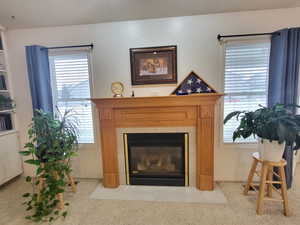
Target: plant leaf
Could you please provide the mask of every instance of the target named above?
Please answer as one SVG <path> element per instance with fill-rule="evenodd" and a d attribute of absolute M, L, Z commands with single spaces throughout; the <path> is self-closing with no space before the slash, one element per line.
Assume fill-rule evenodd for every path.
<path fill-rule="evenodd" d="M 224 125 L 225 124 L 231 119 L 235 116 L 236 116 L 242 113 L 241 111 L 235 111 L 230 113 L 225 117 L 224 121 Z"/>
<path fill-rule="evenodd" d="M 26 143 L 24 147 L 27 148 L 33 148 L 34 146 L 34 144 L 29 142 L 27 143 Z"/>
<path fill-rule="evenodd" d="M 63 217 L 65 218 L 67 215 L 67 211 L 64 211 L 62 214 Z"/>
<path fill-rule="evenodd" d="M 21 196 L 23 197 L 29 197 L 30 195 L 30 193 L 26 193 Z"/>
<path fill-rule="evenodd" d="M 31 182 L 32 178 L 29 176 L 26 177 L 26 182 Z"/>
<path fill-rule="evenodd" d="M 40 165 L 40 161 L 39 160 L 29 159 L 24 161 L 26 162 L 24 163 L 26 163 L 34 165 Z"/>
<path fill-rule="evenodd" d="M 31 154 L 29 151 L 19 151 L 19 155 L 20 154 L 24 156 L 27 156 Z"/>

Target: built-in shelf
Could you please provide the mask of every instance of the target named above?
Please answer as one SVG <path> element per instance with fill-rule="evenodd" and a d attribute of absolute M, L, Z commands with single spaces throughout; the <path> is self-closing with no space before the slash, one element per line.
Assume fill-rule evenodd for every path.
<path fill-rule="evenodd" d="M 15 108 L 11 109 L 12 105 L 2 104 L 0 108 L 0 128 L 1 126 L 0 135 L 0 185 L 21 174 L 23 170 L 22 167 L 22 161 L 19 152 L 22 148 L 20 145 L 20 140 L 17 129 L 16 124 L 16 117 Z M 7 53 L 6 44 L 4 38 L 4 34 L 3 29 L 0 25 L 0 90 L 0 96 L 10 97 L 8 98 L 14 99 L 14 98 L 11 82 L 11 77 L 9 73 L 9 64 L 7 61 Z"/>
<path fill-rule="evenodd" d="M 3 136 L 16 133 L 18 131 L 14 130 L 7 130 L 5 131 L 0 131 L 0 136 Z"/>
<path fill-rule="evenodd" d="M 0 113 L 12 113 L 14 111 L 11 109 L 7 109 L 9 110 L 0 110 Z"/>

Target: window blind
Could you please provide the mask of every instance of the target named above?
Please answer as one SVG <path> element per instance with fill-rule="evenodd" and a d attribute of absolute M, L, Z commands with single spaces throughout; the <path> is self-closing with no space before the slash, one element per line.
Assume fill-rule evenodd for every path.
<path fill-rule="evenodd" d="M 266 41 L 264 42 L 234 42 L 226 44 L 225 49 L 225 79 L 224 90 L 225 94 L 224 103 L 224 118 L 231 112 L 239 110 L 256 110 L 259 106 L 259 104 L 266 106 L 267 102 L 268 70 L 269 71 L 270 41 Z M 238 126 L 239 122 L 233 118 L 224 125 L 224 142 L 232 142 L 232 136 L 233 132 Z M 237 139 L 236 142 L 254 142 L 256 141 L 253 136 L 246 139 Z"/>
<path fill-rule="evenodd" d="M 91 101 L 87 99 L 91 98 L 90 81 L 89 53 L 86 51 L 80 51 L 78 52 L 61 54 L 57 55 L 52 55 L 49 57 L 50 63 L 53 91 L 54 104 L 62 114 L 67 110 L 72 110 L 75 119 L 78 124 L 79 135 L 78 139 L 79 143 L 94 143 L 94 138 Z"/>

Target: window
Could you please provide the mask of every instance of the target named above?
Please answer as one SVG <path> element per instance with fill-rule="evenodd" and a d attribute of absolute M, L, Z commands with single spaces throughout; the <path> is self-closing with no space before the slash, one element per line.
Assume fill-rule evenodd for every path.
<path fill-rule="evenodd" d="M 75 114 L 74 118 L 78 124 L 79 132 L 79 143 L 94 143 L 94 138 L 91 101 L 87 99 L 91 98 L 90 79 L 89 51 L 69 51 L 71 52 L 57 53 L 49 56 L 51 74 L 54 105 L 62 114 L 66 110 L 72 110 Z"/>
<path fill-rule="evenodd" d="M 225 86 L 224 90 L 225 94 L 224 103 L 224 117 L 232 111 L 241 110 L 256 110 L 259 104 L 266 106 L 267 102 L 268 71 L 269 69 L 270 41 L 266 41 L 264 42 L 234 42 L 226 44 L 225 49 Z M 224 142 L 232 142 L 232 137 L 233 131 L 238 127 L 238 120 L 232 119 L 224 125 Z M 247 139 L 241 139 L 235 141 L 237 142 L 255 142 L 255 140 L 252 136 Z"/>

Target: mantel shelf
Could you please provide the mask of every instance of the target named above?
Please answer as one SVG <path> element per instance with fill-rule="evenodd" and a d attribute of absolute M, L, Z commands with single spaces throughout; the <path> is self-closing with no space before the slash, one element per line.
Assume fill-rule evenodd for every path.
<path fill-rule="evenodd" d="M 172 106 L 189 106 L 203 104 L 207 102 L 215 101 L 225 94 L 219 93 L 206 93 L 204 94 L 181 95 L 179 96 L 174 95 L 166 96 L 142 97 L 129 97 L 107 98 L 94 98 L 90 99 L 96 104 L 104 108 L 119 108 L 128 107 L 126 108 L 139 107 Z"/>

